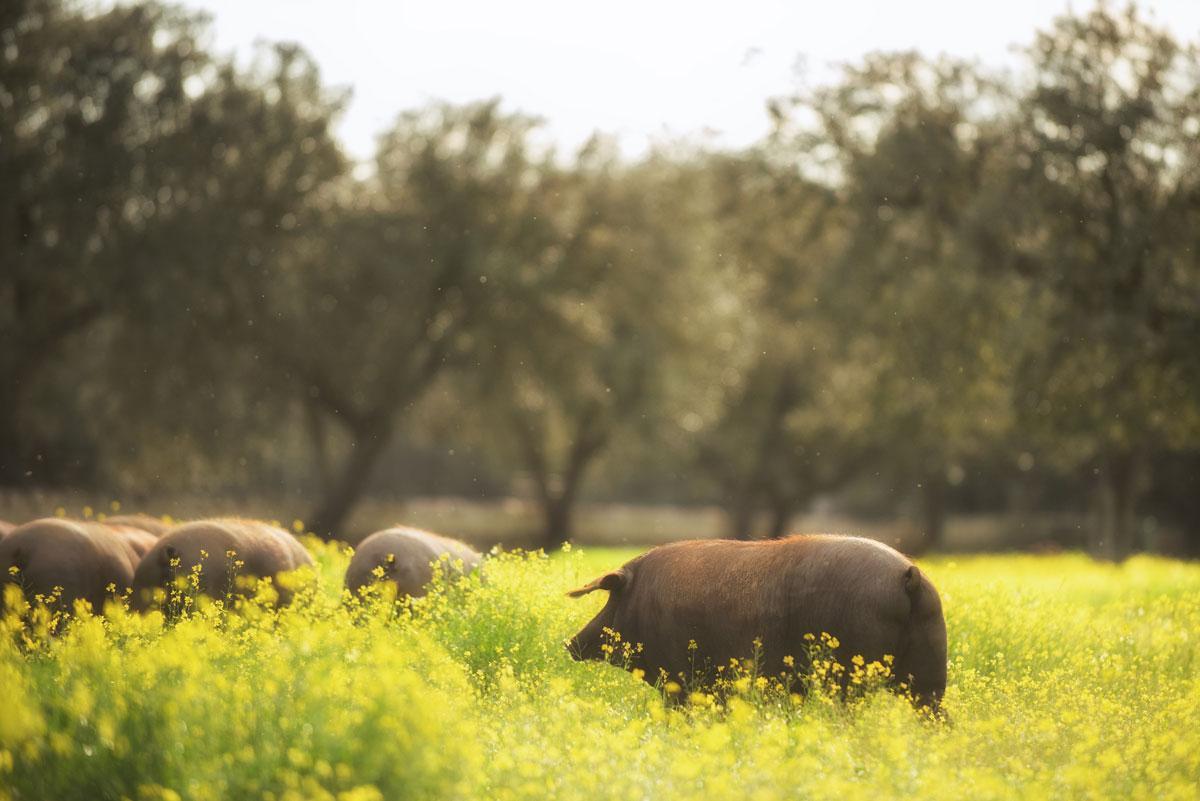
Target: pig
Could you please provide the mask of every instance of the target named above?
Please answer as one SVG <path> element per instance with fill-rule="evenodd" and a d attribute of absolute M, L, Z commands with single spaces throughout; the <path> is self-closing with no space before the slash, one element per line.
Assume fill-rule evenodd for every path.
<path fill-rule="evenodd" d="M 808 665 L 807 635 L 830 634 L 839 641 L 832 655 L 845 666 L 855 654 L 870 662 L 892 656 L 894 682 L 905 684 L 918 705 L 937 711 L 945 689 L 947 670 L 946 632 L 940 597 L 931 582 L 912 562 L 894 549 L 870 539 L 828 535 L 799 535 L 777 540 L 750 542 L 726 540 L 686 541 L 660 546 L 567 594 L 576 598 L 602 589 L 608 592 L 607 604 L 566 646 L 575 660 L 606 660 L 604 628 L 617 632 L 622 641 L 642 645 L 628 658 L 629 669 L 642 669 L 645 681 L 656 684 L 662 677 L 685 684 L 712 685 L 716 667 L 759 654 L 761 673 L 775 676 L 787 669 L 786 656 L 801 670 Z"/>
<path fill-rule="evenodd" d="M 160 588 L 169 592 L 177 577 L 190 576 L 196 566 L 200 566 L 198 589 L 200 593 L 222 600 L 247 594 L 249 583 L 236 581 L 240 577 L 277 579 L 280 574 L 313 565 L 310 555 L 292 535 L 277 527 L 260 521 L 232 518 L 219 518 L 194 521 L 176 526 L 159 538 L 139 562 L 133 577 L 132 607 L 143 612 L 154 605 L 155 589 Z M 275 582 L 280 604 L 290 603 L 291 591 Z"/>
<path fill-rule="evenodd" d="M 96 612 L 102 611 L 105 601 L 122 593 L 130 587 L 138 556 L 129 540 L 114 530 L 98 522 L 43 518 L 18 526 L 0 542 L 0 581 L 19 584 L 31 603 L 37 595 L 50 596 L 56 587 L 61 589 L 58 602 L 63 609 L 71 609 L 75 600 L 86 600 Z"/>
<path fill-rule="evenodd" d="M 142 528 L 118 523 L 114 523 L 110 520 L 106 520 L 101 524 L 126 543 L 134 552 L 137 558 L 134 565 L 151 549 L 157 541 L 157 536 Z"/>
<path fill-rule="evenodd" d="M 126 526 L 142 530 L 150 534 L 156 539 L 160 537 L 170 529 L 171 525 L 156 517 L 140 513 L 108 516 L 104 522 L 108 524 Z"/>
<path fill-rule="evenodd" d="M 4 520 L 0 520 L 0 541 L 16 527 L 14 524 Z"/>
<path fill-rule="evenodd" d="M 480 554 L 461 542 L 426 531 L 399 526 L 376 532 L 363 540 L 355 551 L 345 575 L 345 587 L 354 595 L 360 594 L 364 587 L 378 581 L 389 581 L 397 587 L 399 597 L 423 597 L 434 574 L 432 564 L 446 558 L 453 568 L 455 562 L 461 561 L 461 572 L 467 574 L 477 568 L 482 558 Z M 382 576 L 376 576 L 376 568 L 382 568 Z"/>

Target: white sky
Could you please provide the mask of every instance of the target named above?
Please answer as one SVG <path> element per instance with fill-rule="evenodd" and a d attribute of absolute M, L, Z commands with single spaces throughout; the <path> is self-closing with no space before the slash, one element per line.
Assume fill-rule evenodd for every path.
<path fill-rule="evenodd" d="M 810 82 L 826 78 L 831 64 L 852 60 L 872 50 L 916 49 L 931 55 L 945 53 L 999 66 L 1013 61 L 1012 45 L 1030 43 L 1034 31 L 1070 6 L 1082 12 L 1093 7 L 1090 0 L 781 0 L 726 2 L 666 0 L 424 0 L 185 0 L 185 4 L 213 14 L 216 50 L 249 56 L 255 41 L 296 41 L 316 58 L 326 84 L 353 88 L 353 98 L 338 131 L 353 157 L 368 159 L 376 136 L 400 111 L 433 99 L 466 102 L 500 95 L 507 106 L 546 118 L 548 134 L 565 149 L 575 147 L 596 130 L 618 135 L 624 151 L 639 152 L 656 139 L 709 133 L 717 144 L 747 145 L 767 132 L 766 100 L 796 87 L 795 66 L 802 58 Z M 1151 0 L 1140 5 L 1183 40 L 1200 40 L 1200 0 Z"/>

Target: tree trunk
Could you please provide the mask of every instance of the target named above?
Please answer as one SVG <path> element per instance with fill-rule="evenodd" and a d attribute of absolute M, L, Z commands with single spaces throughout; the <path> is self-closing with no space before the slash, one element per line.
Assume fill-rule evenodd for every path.
<path fill-rule="evenodd" d="M 544 546 L 548 549 L 559 549 L 573 537 L 573 525 L 574 499 L 563 493 L 545 500 L 542 504 L 542 510 L 544 522 L 543 540 Z"/>
<path fill-rule="evenodd" d="M 21 427 L 17 414 L 19 409 L 15 391 L 6 387 L 0 390 L 0 486 L 13 487 L 23 483 L 24 473 L 24 450 L 20 433 Z"/>
<path fill-rule="evenodd" d="M 1137 499 L 1140 494 L 1140 466 L 1137 460 L 1131 456 L 1117 480 L 1115 495 L 1115 518 L 1116 522 L 1114 542 L 1116 546 L 1115 555 L 1116 560 L 1124 560 L 1133 554 L 1139 547 L 1139 534 L 1136 510 Z"/>
<path fill-rule="evenodd" d="M 754 529 L 759 510 L 758 501 L 763 494 L 770 491 L 772 463 L 777 454 L 783 435 L 784 421 L 796 402 L 798 390 L 792 373 L 785 372 L 776 387 L 768 410 L 762 417 L 762 428 L 758 433 L 749 470 L 740 477 L 726 482 L 733 485 L 732 497 L 725 507 L 728 538 L 740 540 L 750 540 L 755 538 Z"/>
<path fill-rule="evenodd" d="M 754 493 L 743 487 L 735 491 L 734 495 L 729 504 L 724 507 L 727 526 L 727 535 L 730 539 L 743 540 L 752 540 L 755 514 Z"/>
<path fill-rule="evenodd" d="M 357 435 L 336 479 L 323 488 L 323 497 L 308 521 L 308 530 L 327 541 L 335 539 L 341 530 L 351 510 L 366 491 L 368 480 L 375 466 L 391 441 L 392 427 L 389 421 L 363 427 L 362 432 Z"/>
<path fill-rule="evenodd" d="M 584 415 L 577 425 L 576 437 L 568 453 L 560 484 L 556 491 L 552 484 L 546 461 L 541 451 L 532 440 L 528 441 L 531 468 L 541 472 L 536 476 L 545 525 L 543 536 L 544 547 L 551 549 L 561 548 L 573 535 L 573 512 L 579 489 L 582 484 L 585 473 L 607 443 L 609 437 L 605 427 L 596 425 L 591 413 Z"/>
<path fill-rule="evenodd" d="M 944 476 L 941 472 L 931 473 L 924 478 L 921 487 L 921 513 L 922 535 L 918 550 L 924 552 L 942 549 L 944 545 L 944 537 L 946 513 L 946 502 L 945 495 L 946 485 Z"/>
<path fill-rule="evenodd" d="M 318 486 L 327 487 L 333 483 L 333 474 L 328 445 L 328 439 L 324 420 L 319 409 L 312 403 L 303 403 L 303 411 L 313 454 L 313 458 L 317 471 Z"/>
<path fill-rule="evenodd" d="M 788 531 L 795 509 L 791 503 L 780 501 L 772 504 L 770 512 L 771 514 L 769 528 L 767 534 L 768 539 L 778 539 L 788 534 Z"/>
<path fill-rule="evenodd" d="M 29 442 L 22 425 L 23 388 L 32 370 L 22 369 L 20 362 L 14 365 L 10 363 L 3 366 L 5 376 L 0 381 L 0 487 L 15 487 L 27 483 L 30 479 L 25 475 L 28 468 Z"/>
<path fill-rule="evenodd" d="M 22 331 L 23 337 L 14 344 L 15 359 L 7 360 L 0 367 L 0 465 L 0 486 L 15 486 L 27 482 L 27 437 L 23 436 L 20 414 L 29 388 L 68 338 L 85 330 L 100 318 L 103 307 L 98 302 L 89 301 L 49 319 L 39 320 L 39 330 L 32 333 Z M 19 307 L 16 311 L 20 322 L 22 313 Z"/>
<path fill-rule="evenodd" d="M 1093 539 L 1093 552 L 1097 557 L 1119 562 L 1129 557 L 1137 547 L 1137 521 L 1136 508 L 1141 482 L 1141 464 L 1136 454 L 1125 452 L 1111 455 L 1104 459 L 1100 472 L 1098 489 L 1099 517 L 1096 535 Z"/>
<path fill-rule="evenodd" d="M 605 438 L 594 441 L 580 441 L 572 448 L 567 467 L 563 474 L 561 487 L 557 492 L 549 491 L 543 492 L 540 496 L 545 526 L 543 533 L 543 544 L 548 550 L 560 548 L 573 537 L 574 511 L 578 491 L 586 471 L 600 450 Z"/>

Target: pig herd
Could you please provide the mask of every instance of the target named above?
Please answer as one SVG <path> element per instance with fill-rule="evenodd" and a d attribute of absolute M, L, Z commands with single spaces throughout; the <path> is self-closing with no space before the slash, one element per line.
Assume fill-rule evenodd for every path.
<path fill-rule="evenodd" d="M 272 582 L 283 605 L 292 599 L 286 582 L 279 581 L 280 575 L 314 565 L 311 556 L 296 538 L 276 525 L 255 520 L 231 518 L 200 520 L 170 526 L 148 515 L 128 515 L 96 520 L 43 518 L 18 526 L 0 522 L 0 566 L 6 582 L 19 585 L 27 600 L 48 599 L 67 611 L 79 600 L 87 601 L 94 610 L 102 609 L 105 602 L 129 592 L 131 608 L 143 612 L 161 600 L 180 578 L 191 583 L 190 591 L 221 598 L 249 594 L 263 578 Z M 346 573 L 346 587 L 355 594 L 377 581 L 391 581 L 401 595 L 420 597 L 433 577 L 433 564 L 444 557 L 454 569 L 475 570 L 482 556 L 462 543 L 414 528 L 396 527 L 373 533 L 359 544 Z"/>
<path fill-rule="evenodd" d="M 678 677 L 692 684 L 710 685 L 729 661 L 754 657 L 764 675 L 803 668 L 815 633 L 828 633 L 833 658 L 844 667 L 870 660 L 891 663 L 894 682 L 904 686 L 919 705 L 937 710 L 946 687 L 947 633 L 938 592 L 918 567 L 894 549 L 866 538 L 819 535 L 758 542 L 711 540 L 679 542 L 655 548 L 567 594 L 575 598 L 603 590 L 608 599 L 597 615 L 565 645 L 572 658 L 619 662 L 653 683 Z M 260 579 L 273 580 L 282 604 L 292 597 L 278 576 L 313 564 L 308 552 L 289 532 L 261 521 L 227 518 L 195 521 L 172 526 L 142 514 L 91 521 L 45 518 L 14 527 L 0 521 L 0 567 L 7 582 L 19 584 L 27 598 L 51 598 L 68 609 L 79 599 L 100 610 L 106 601 L 129 591 L 131 608 L 142 612 L 160 601 L 180 577 L 189 577 L 194 590 L 217 598 L 249 593 Z M 352 595 L 377 582 L 392 582 L 399 596 L 423 596 L 438 562 L 468 574 L 481 564 L 481 555 L 461 542 L 417 529 L 394 527 L 372 534 L 359 544 L 346 571 L 345 586 Z M 639 647 L 615 653 L 616 639 Z"/>

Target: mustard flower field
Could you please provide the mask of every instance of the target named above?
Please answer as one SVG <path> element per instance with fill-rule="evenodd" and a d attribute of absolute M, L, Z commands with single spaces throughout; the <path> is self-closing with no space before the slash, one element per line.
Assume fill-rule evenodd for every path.
<path fill-rule="evenodd" d="M 749 671 L 730 681 L 726 698 L 680 689 L 681 703 L 610 664 L 572 662 L 562 646 L 603 604 L 603 592 L 574 601 L 563 593 L 634 555 L 617 549 L 492 556 L 481 575 L 442 584 L 430 597 L 400 608 L 386 600 L 345 604 L 340 583 L 348 555 L 312 541 L 320 575 L 296 578 L 303 586 L 293 606 L 277 612 L 265 600 L 230 611 L 202 600 L 171 622 L 157 612 L 138 617 L 113 604 L 103 615 L 58 622 L 31 609 L 5 618 L 0 638 L 0 799 L 339 799 L 826 799 L 1197 799 L 1200 782 L 1200 566 L 1142 557 L 1114 567 L 1074 555 L 947 557 L 921 562 L 942 593 L 950 639 L 950 674 L 943 721 L 932 720 L 867 675 L 847 702 L 815 686 L 805 697 Z"/>

